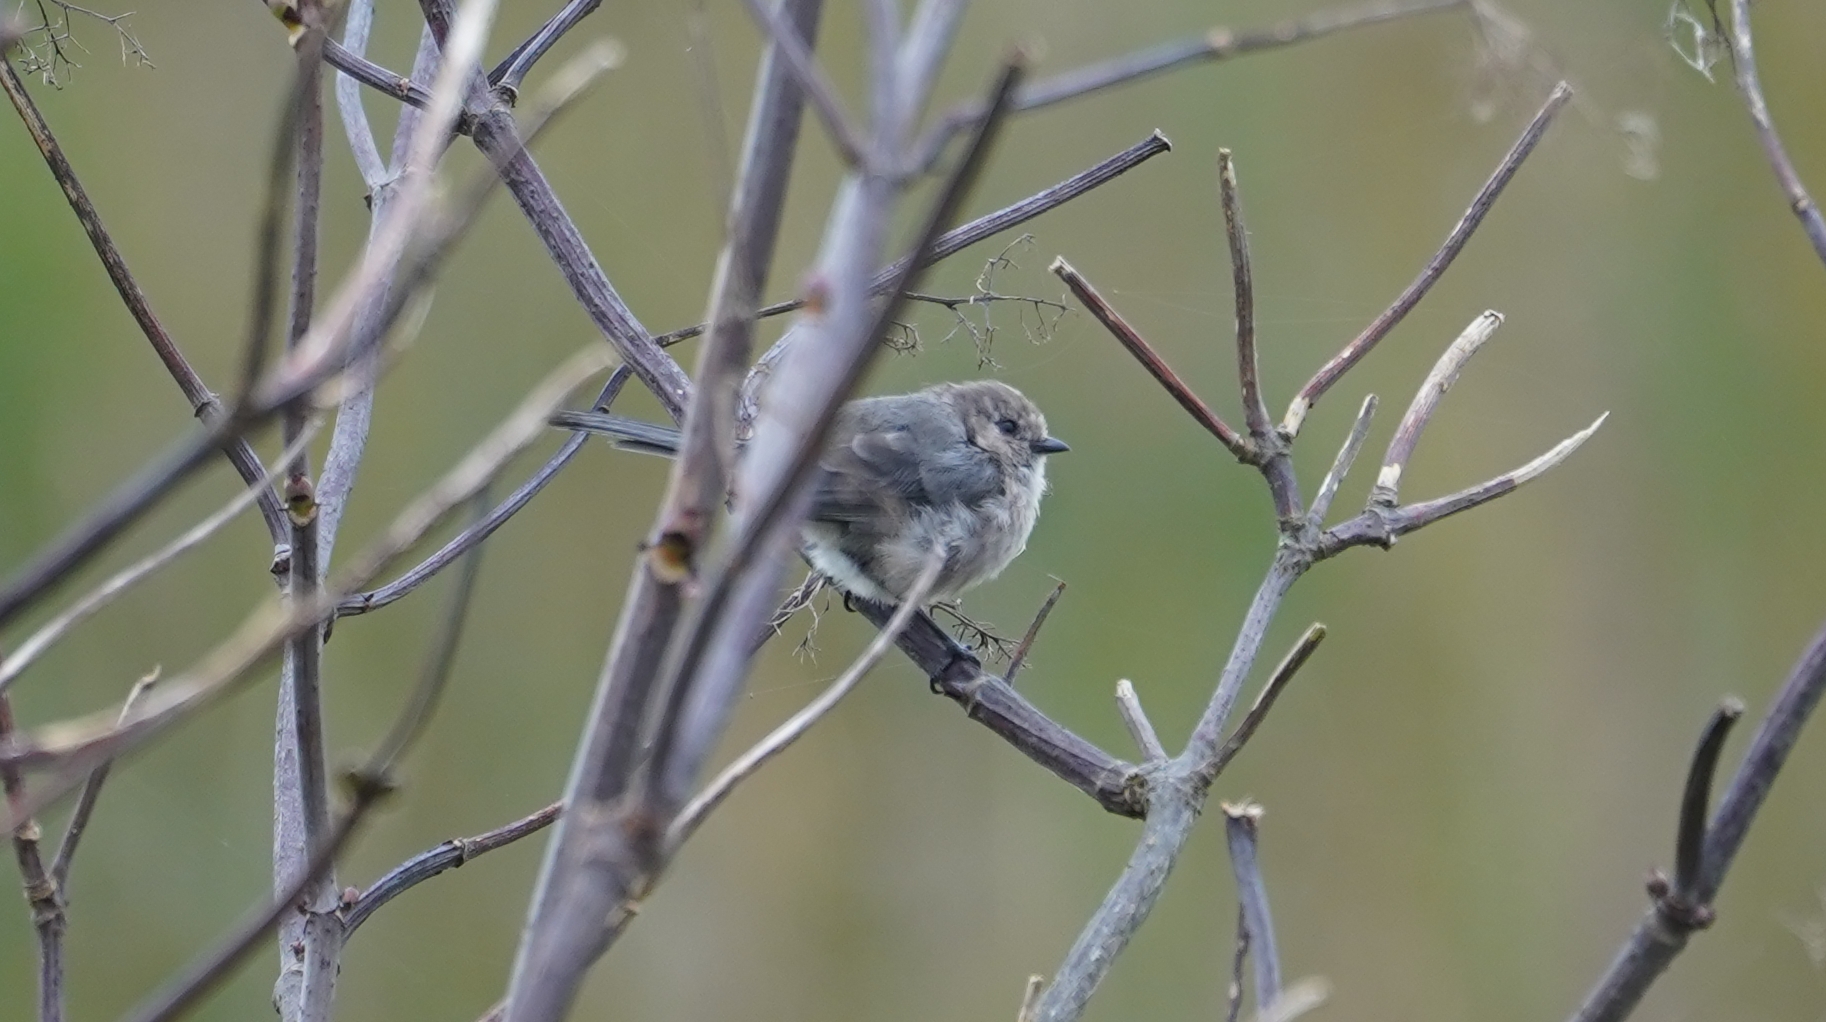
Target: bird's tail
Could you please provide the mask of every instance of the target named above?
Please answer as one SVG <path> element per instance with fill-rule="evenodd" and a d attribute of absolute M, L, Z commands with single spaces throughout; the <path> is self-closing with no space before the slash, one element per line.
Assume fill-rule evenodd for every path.
<path fill-rule="evenodd" d="M 677 453 L 680 443 L 680 433 L 676 428 L 654 424 L 640 420 L 602 412 L 565 410 L 556 413 L 548 420 L 553 426 L 592 433 L 610 438 L 617 448 L 642 453 L 671 457 Z"/>

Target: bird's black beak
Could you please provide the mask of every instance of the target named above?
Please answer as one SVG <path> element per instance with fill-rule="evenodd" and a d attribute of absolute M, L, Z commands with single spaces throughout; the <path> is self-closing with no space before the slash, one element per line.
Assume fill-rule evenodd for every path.
<path fill-rule="evenodd" d="M 1056 438 L 1050 436 L 1031 443 L 1030 448 L 1034 453 L 1043 455 L 1067 452 L 1071 449 L 1066 443 Z"/>

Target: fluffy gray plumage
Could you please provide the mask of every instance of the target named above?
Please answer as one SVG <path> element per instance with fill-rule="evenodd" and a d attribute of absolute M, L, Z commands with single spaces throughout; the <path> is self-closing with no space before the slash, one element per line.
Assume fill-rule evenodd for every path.
<path fill-rule="evenodd" d="M 999 574 L 1024 549 L 1046 490 L 1045 457 L 1070 448 L 1050 435 L 1040 410 L 1016 389 L 996 381 L 939 384 L 910 394 L 859 399 L 842 408 L 820 463 L 822 474 L 804 534 L 806 558 L 845 592 L 874 602 L 895 603 L 912 587 L 935 544 L 945 550 L 945 560 L 929 598 L 944 601 Z M 679 436 L 675 429 L 602 413 L 565 412 L 553 417 L 553 424 L 607 435 L 623 448 L 668 455 L 677 451 Z"/>

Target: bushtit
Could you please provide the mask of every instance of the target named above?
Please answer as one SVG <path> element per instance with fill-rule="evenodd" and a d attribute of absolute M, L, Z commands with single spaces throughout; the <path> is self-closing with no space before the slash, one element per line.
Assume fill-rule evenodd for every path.
<path fill-rule="evenodd" d="M 939 384 L 910 394 L 856 399 L 841 409 L 824 452 L 812 510 L 803 530 L 805 557 L 846 593 L 878 603 L 897 604 L 919 576 L 935 546 L 943 549 L 946 558 L 928 598 L 943 602 L 999 574 L 1024 549 L 1045 491 L 1045 457 L 1070 448 L 1049 434 L 1040 410 L 1016 389 L 994 380 Z M 607 435 L 624 448 L 665 455 L 676 454 L 680 436 L 675 429 L 604 413 L 562 412 L 552 418 L 552 424 Z"/>

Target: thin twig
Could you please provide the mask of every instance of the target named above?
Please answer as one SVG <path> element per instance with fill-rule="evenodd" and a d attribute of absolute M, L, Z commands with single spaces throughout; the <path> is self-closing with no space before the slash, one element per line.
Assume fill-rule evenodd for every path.
<path fill-rule="evenodd" d="M 1254 455 L 1248 441 L 1225 423 L 1189 387 L 1134 328 L 1128 324 L 1085 278 L 1061 257 L 1057 257 L 1048 269 L 1060 278 L 1087 309 L 1191 416 L 1241 461 L 1252 462 Z"/>
<path fill-rule="evenodd" d="M 1619 1022 L 1629 1016 L 1649 988 L 1687 944 L 1691 934 L 1711 923 L 1714 915 L 1712 903 L 1749 828 L 1812 712 L 1826 691 L 1826 630 L 1824 626 L 1815 636 L 1771 703 L 1706 829 L 1696 883 L 1691 885 L 1690 900 L 1673 901 L 1664 881 L 1651 885 L 1652 904 L 1569 1022 Z M 1689 771 L 1688 788 L 1712 754 L 1706 747 L 1722 741 L 1723 711 L 1708 725 Z M 1683 798 L 1682 843 L 1687 843 L 1686 802 Z M 1677 849 L 1676 860 L 1690 855 L 1690 849 Z"/>
<path fill-rule="evenodd" d="M 430 93 L 411 79 L 390 71 L 355 53 L 330 39 L 324 46 L 324 60 L 335 69 L 359 82 L 413 107 L 423 109 L 430 107 Z M 467 134 L 469 126 L 466 118 L 459 118 L 454 128 L 460 133 Z"/>
<path fill-rule="evenodd" d="M 1790 207 L 1822 262 L 1826 262 L 1826 223 L 1817 204 L 1805 189 L 1780 137 L 1777 133 L 1764 96 L 1756 64 L 1748 0 L 1730 0 L 1732 26 L 1731 43 L 1737 84 L 1755 126 L 1759 142 Z"/>
<path fill-rule="evenodd" d="M 25 899 L 32 909 L 32 921 L 38 937 L 39 966 L 38 975 L 39 987 L 38 1022 L 62 1022 L 64 1015 L 64 988 L 63 941 L 66 921 L 60 887 L 55 874 L 45 870 L 40 847 L 41 831 L 37 822 L 25 810 L 24 780 L 17 767 L 0 767 L 0 786 L 14 822 L 10 835 L 23 885 Z M 10 697 L 0 693 L 0 744 L 9 739 L 15 729 Z"/>
<path fill-rule="evenodd" d="M 754 646 L 756 653 L 769 641 L 780 633 L 786 623 L 800 610 L 810 605 L 817 594 L 829 584 L 829 578 L 812 568 L 798 587 L 784 600 L 757 637 Z M 814 629 L 816 626 L 816 617 L 814 613 Z"/>
<path fill-rule="evenodd" d="M 1140 702 L 1138 695 L 1131 681 L 1127 679 L 1121 679 L 1116 683 L 1115 696 L 1119 714 L 1132 739 L 1141 753 L 1144 764 L 1156 764 L 1165 762 L 1168 757 L 1166 750 Z"/>
<path fill-rule="evenodd" d="M 378 909 L 411 888 L 448 870 L 457 868 L 482 855 L 539 832 L 557 820 L 562 808 L 562 803 L 553 803 L 532 814 L 473 837 L 448 840 L 409 859 L 380 877 L 342 911 L 345 936 L 354 932 Z"/>
<path fill-rule="evenodd" d="M 338 71 L 335 80 L 335 95 L 344 130 L 356 167 L 371 195 L 382 186 L 387 177 L 387 166 L 381 155 L 371 126 L 362 103 L 361 82 L 346 72 Z M 364 56 L 372 26 L 374 0 L 351 0 L 345 19 L 343 45 L 353 56 Z"/>
<path fill-rule="evenodd" d="M 1741 700 L 1731 697 L 1721 702 L 1709 720 L 1693 755 L 1682 799 L 1676 843 L 1675 872 L 1672 895 L 1692 904 L 1702 880 L 1703 853 L 1713 781 L 1725 741 L 1734 725 L 1741 717 L 1745 708 Z"/>
<path fill-rule="evenodd" d="M 1340 352 L 1319 369 L 1294 398 L 1283 421 L 1281 430 L 1292 437 L 1298 434 L 1309 411 L 1324 393 L 1406 317 L 1445 272 L 1481 223 L 1500 194 L 1535 147 L 1556 114 L 1572 97 L 1572 89 L 1563 81 L 1556 86 L 1549 97 L 1475 197 L 1470 206 L 1417 277 L 1396 300 Z"/>
<path fill-rule="evenodd" d="M 479 178 L 423 232 L 431 161 L 442 145 L 421 140 L 406 163 L 411 169 L 395 215 L 364 250 L 361 262 L 293 355 L 264 382 L 251 405 L 208 424 L 205 430 L 187 437 L 120 486 L 0 587 L 0 627 L 12 621 L 39 597 L 92 556 L 196 471 L 208 456 L 345 369 L 348 349 L 365 350 L 398 319 L 399 315 L 427 286 L 430 276 L 469 227 L 496 179 L 492 173 Z M 442 138 L 455 114 L 455 77 L 440 75 L 440 88 L 452 96 L 426 115 L 422 137 Z M 383 313 L 357 324 L 358 312 L 374 299 L 397 265 L 398 276 Z M 586 54 L 590 76 L 609 66 L 596 54 Z M 410 259 L 404 258 L 408 239 L 420 237 Z M 682 378 L 676 363 L 654 352 Z M 576 97 L 577 81 L 560 105 Z"/>
<path fill-rule="evenodd" d="M 1240 903 L 1238 909 L 1230 978 L 1226 995 L 1226 1022 L 1238 1022 L 1243 999 L 1243 975 L 1249 954 L 1250 938 L 1246 911 Z"/>
<path fill-rule="evenodd" d="M 1154 156 L 1170 151 L 1170 142 L 1157 131 L 1146 139 L 1082 172 L 1022 200 L 946 232 L 935 242 L 927 259 L 930 264 L 940 261 L 976 243 L 1025 223 L 1109 181 Z M 707 328 L 705 323 L 656 336 L 655 344 L 669 346 L 700 335 Z M 878 273 L 871 284 L 871 295 L 883 295 L 902 269 L 897 262 Z M 757 312 L 758 318 L 767 318 L 799 310 L 805 306 L 804 299 L 796 298 L 764 307 Z"/>
<path fill-rule="evenodd" d="M 453 594 L 450 610 L 428 653 L 420 678 L 381 742 L 362 765 L 346 776 L 353 803 L 324 835 L 324 844 L 314 849 L 303 870 L 268 903 L 253 912 L 211 951 L 197 960 L 130 1016 L 131 1022 L 168 1022 L 182 1015 L 226 979 L 288 912 L 297 911 L 297 900 L 330 869 L 371 809 L 394 790 L 392 771 L 424 727 L 447 681 L 473 585 L 473 572 L 479 558 L 470 557 L 465 579 Z M 345 937 L 339 918 L 330 917 L 338 942 Z"/>
<path fill-rule="evenodd" d="M 852 168 L 870 167 L 870 151 L 850 115 L 845 111 L 833 85 L 818 64 L 801 36 L 779 10 L 763 0 L 743 0 L 747 10 L 766 35 L 774 52 L 778 54 L 815 111 L 842 159 Z"/>
<path fill-rule="evenodd" d="M 934 549 L 916 582 L 911 586 L 886 626 L 880 630 L 854 662 L 823 692 L 728 765 L 680 810 L 668 829 L 665 841 L 669 856 L 674 853 L 737 786 L 794 743 L 827 714 L 884 658 L 914 614 L 918 612 L 944 565 L 943 549 Z"/>
<path fill-rule="evenodd" d="M 1233 273 L 1235 328 L 1239 380 L 1241 385 L 1246 429 L 1258 443 L 1271 432 L 1272 424 L 1262 390 L 1256 342 L 1252 277 L 1246 227 L 1243 220 L 1231 150 L 1220 148 L 1218 152 L 1220 199 Z"/>
<path fill-rule="evenodd" d="M 198 417 L 207 423 L 223 414 L 223 403 L 206 385 L 158 319 L 48 125 L 9 64 L 0 59 L 0 85 L 15 106 L 70 205 L 122 301 Z M 244 440 L 236 439 L 223 450 L 245 483 L 251 486 L 267 474 L 253 448 Z M 274 544 L 284 544 L 287 528 L 277 495 L 266 489 L 258 495 L 262 515 Z"/>
<path fill-rule="evenodd" d="M 1235 57 L 1307 42 L 1333 33 L 1388 21 L 1470 5 L 1468 0 L 1414 0 L 1410 2 L 1379 2 L 1339 7 L 1257 29 L 1236 31 L 1218 25 L 1199 36 L 1165 43 L 1041 79 L 1025 87 L 1015 100 L 1015 112 L 1029 112 L 1109 88 L 1132 83 L 1194 63 L 1219 62 Z M 981 104 L 965 104 L 944 115 L 917 147 L 916 167 L 929 167 L 937 160 L 955 134 L 982 116 Z"/>
<path fill-rule="evenodd" d="M 1562 463 L 1594 435 L 1608 418 L 1607 411 L 1586 428 L 1519 468 L 1444 497 L 1389 509 L 1374 505 L 1364 512 L 1324 531 L 1318 541 L 1316 555 L 1322 560 L 1353 546 L 1372 545 L 1386 548 L 1401 536 L 1508 494 Z"/>
<path fill-rule="evenodd" d="M 1025 985 L 1022 1001 L 1017 1014 L 1017 1022 L 1032 1022 L 1033 1010 L 1039 995 L 1044 986 L 1045 976 L 1035 974 L 1029 976 Z"/>
<path fill-rule="evenodd" d="M 1253 991 L 1258 1013 L 1264 1012 L 1281 997 L 1281 973 L 1266 889 L 1260 868 L 1257 851 L 1257 830 L 1263 811 L 1260 805 L 1250 802 L 1237 805 L 1224 804 L 1226 836 L 1236 883 L 1240 910 L 1246 925 L 1254 962 Z"/>
<path fill-rule="evenodd" d="M 286 469 L 292 456 L 305 449 L 318 430 L 313 426 L 306 429 L 281 456 L 263 480 L 241 491 L 219 510 L 154 552 L 111 576 L 40 627 L 0 662 L 0 692 L 4 692 L 32 663 L 65 635 L 138 583 L 149 577 L 212 535 L 244 509 Z"/>
<path fill-rule="evenodd" d="M 1370 499 L 1372 504 L 1394 508 L 1399 502 L 1399 486 L 1404 470 L 1420 438 L 1446 392 L 1456 381 L 1465 366 L 1502 324 L 1504 317 L 1492 309 L 1475 318 L 1438 359 L 1416 393 L 1392 437 Z"/>
<path fill-rule="evenodd" d="M 1316 650 L 1327 634 L 1325 626 L 1314 622 L 1276 668 L 1237 728 L 1215 755 L 1205 776 L 1213 778 L 1219 775 L 1242 749 L 1260 726 L 1286 686 Z M 1263 1003 L 1258 993 L 1258 1003 Z"/>
<path fill-rule="evenodd" d="M 295 910 L 295 902 L 345 848 L 369 810 L 386 792 L 382 788 L 365 795 L 369 788 L 362 787 L 350 809 L 341 816 L 326 835 L 326 843 L 315 851 L 301 874 L 227 933 L 211 951 L 204 953 L 127 1016 L 125 1022 L 175 1022 L 223 982 L 263 943 L 283 915 Z"/>
<path fill-rule="evenodd" d="M 1340 448 L 1329 471 L 1323 479 L 1309 511 L 1310 520 L 1315 525 L 1321 527 L 1339 488 L 1351 469 L 1367 437 L 1378 401 L 1375 394 L 1366 395 L 1347 437 Z"/>
<path fill-rule="evenodd" d="M 579 382 L 613 362 L 613 353 L 594 344 L 577 353 L 532 389 L 516 410 L 431 487 L 407 505 L 377 539 L 330 577 L 321 596 L 310 604 L 286 609 L 273 600 L 256 609 L 238 630 L 191 669 L 165 683 L 143 701 L 141 709 L 117 728 L 110 715 L 96 715 L 43 728 L 29 736 L 0 744 L 0 765 L 68 765 L 82 772 L 57 777 L 27 803 L 33 813 L 74 787 L 94 764 L 135 748 L 177 721 L 207 705 L 250 677 L 251 670 L 293 635 L 322 621 L 332 610 L 338 597 L 365 583 L 438 524 L 456 506 L 470 499 L 519 453 L 545 433 L 545 418 Z"/>
<path fill-rule="evenodd" d="M 458 559 L 466 552 L 487 539 L 542 491 L 582 448 L 590 435 L 579 430 L 532 476 L 486 515 L 466 528 L 437 551 L 382 587 L 344 597 L 337 606 L 338 617 L 362 615 L 386 606 L 410 594 Z M 632 372 L 624 365 L 617 367 L 593 405 L 598 410 L 607 412 Z"/>
<path fill-rule="evenodd" d="M 54 857 L 50 872 L 53 879 L 60 889 L 65 886 L 74 857 L 92 815 L 102 787 L 111 769 L 111 763 L 105 762 L 90 773 L 80 793 Z M 139 700 L 158 680 L 159 672 L 156 668 L 135 682 L 122 704 L 116 723 L 123 722 L 133 711 Z"/>
<path fill-rule="evenodd" d="M 1067 587 L 1063 580 L 1055 580 L 1057 584 L 1043 603 L 1011 656 L 1003 676 L 1005 681 L 1012 686 L 1023 667 L 1043 625 Z"/>
<path fill-rule="evenodd" d="M 489 83 L 513 95 L 517 94 L 531 69 L 561 38 L 600 6 L 601 0 L 570 0 L 530 37 L 518 46 L 488 74 Z"/>

